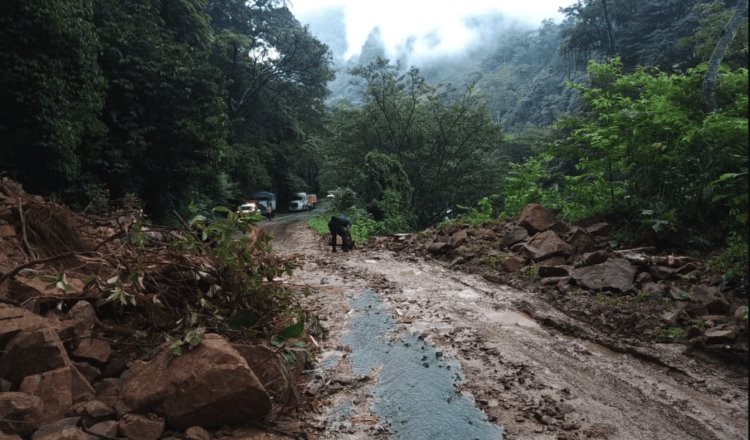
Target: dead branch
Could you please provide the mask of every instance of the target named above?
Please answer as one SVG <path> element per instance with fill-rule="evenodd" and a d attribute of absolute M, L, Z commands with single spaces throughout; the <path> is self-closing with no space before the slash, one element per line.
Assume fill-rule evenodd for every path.
<path fill-rule="evenodd" d="M 36 259 L 23 264 L 16 267 L 9 272 L 0 276 L 0 284 L 2 284 L 5 280 L 9 278 L 14 277 L 21 271 L 25 269 L 36 265 L 50 262 L 78 255 L 94 255 L 97 253 L 91 251 L 80 252 L 72 251 L 64 253 L 45 258 L 40 259 Z"/>
<path fill-rule="evenodd" d="M 31 247 L 28 240 L 27 230 L 25 218 L 23 209 L 23 205 L 19 196 L 18 201 L 18 208 L 19 216 L 21 224 L 22 232 L 22 241 L 26 249 L 33 258 L 35 259 L 39 258 Z M 0 283 L 2 283 L 2 280 L 0 280 Z"/>

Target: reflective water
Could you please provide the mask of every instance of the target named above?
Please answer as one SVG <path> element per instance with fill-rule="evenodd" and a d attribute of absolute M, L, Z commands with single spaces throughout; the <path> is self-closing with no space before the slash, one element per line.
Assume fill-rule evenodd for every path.
<path fill-rule="evenodd" d="M 357 312 L 351 322 L 351 329 L 344 337 L 343 342 L 351 346 L 353 374 L 366 375 L 377 369 L 379 379 L 373 390 L 375 411 L 388 425 L 395 439 L 407 439 L 411 440 L 502 439 L 502 429 L 488 422 L 484 414 L 476 407 L 472 398 L 457 391 L 456 386 L 461 379 L 459 367 L 455 361 L 444 358 L 442 354 L 416 334 L 394 334 L 395 323 L 375 292 L 368 290 L 350 303 Z"/>

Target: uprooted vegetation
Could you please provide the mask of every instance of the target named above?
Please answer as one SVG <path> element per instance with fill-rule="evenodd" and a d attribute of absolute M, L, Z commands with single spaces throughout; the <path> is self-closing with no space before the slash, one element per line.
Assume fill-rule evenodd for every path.
<path fill-rule="evenodd" d="M 66 416 L 80 416 L 68 427 L 88 432 L 101 423 L 109 423 L 105 435 L 138 438 L 140 428 L 163 433 L 265 420 L 294 403 L 297 394 L 295 383 L 308 356 L 306 347 L 299 340 L 304 331 L 304 315 L 294 301 L 296 292 L 280 283 L 280 277 L 296 268 L 295 260 L 272 254 L 268 237 L 254 222 L 240 219 L 228 209 L 215 209 L 216 219 L 196 218 L 179 230 L 148 224 L 137 206 L 121 209 L 106 217 L 85 216 L 37 196 L 26 194 L 17 183 L 5 178 L 0 183 L 0 317 L 0 376 L 4 381 L 0 400 L 25 403 L 1 414 L 0 432 L 29 435 Z M 85 405 L 106 407 L 101 415 L 92 417 Z M 219 410 L 247 406 L 243 411 Z M 217 388 L 219 383 L 232 383 L 231 387 Z"/>

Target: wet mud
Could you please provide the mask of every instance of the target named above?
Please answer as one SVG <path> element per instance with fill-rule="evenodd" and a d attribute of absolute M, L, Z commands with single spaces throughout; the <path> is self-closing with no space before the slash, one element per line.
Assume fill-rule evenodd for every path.
<path fill-rule="evenodd" d="M 312 439 L 378 439 L 403 438 L 466 439 L 477 438 L 532 439 L 748 439 L 747 376 L 685 355 L 676 344 L 632 345 L 615 340 L 566 315 L 545 302 L 540 293 L 489 283 L 477 276 L 453 271 L 443 264 L 383 250 L 359 249 L 348 254 L 331 254 L 324 240 L 307 229 L 304 221 L 288 221 L 264 225 L 275 237 L 273 244 L 278 253 L 297 255 L 302 266 L 285 282 L 311 293 L 301 300 L 306 310 L 317 317 L 329 336 L 316 342 L 319 346 L 317 367 L 306 374 L 305 412 L 296 415 L 299 432 Z M 432 427 L 418 422 L 452 417 L 451 410 L 466 409 L 477 429 L 462 427 L 454 431 L 426 431 Z M 434 398 L 424 394 L 436 383 L 440 384 Z M 398 362 L 392 365 L 386 356 L 393 355 Z M 448 380 L 434 375 L 448 372 Z"/>

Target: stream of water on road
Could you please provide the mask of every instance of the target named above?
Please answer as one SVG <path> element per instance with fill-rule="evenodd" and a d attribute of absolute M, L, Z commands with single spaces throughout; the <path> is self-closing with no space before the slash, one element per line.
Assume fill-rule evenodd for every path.
<path fill-rule="evenodd" d="M 372 374 L 374 369 L 378 371 L 378 380 L 373 391 L 375 411 L 388 425 L 394 439 L 425 440 L 462 439 L 493 440 L 502 439 L 502 429 L 488 422 L 484 413 L 477 408 L 472 397 L 462 393 L 456 387 L 461 380 L 460 367 L 457 362 L 448 359 L 417 334 L 395 333 L 396 326 L 389 312 L 373 290 L 365 290 L 361 295 L 350 302 L 356 313 L 351 322 L 351 330 L 343 337 L 343 342 L 351 347 L 352 370 L 355 375 L 363 376 Z"/>

